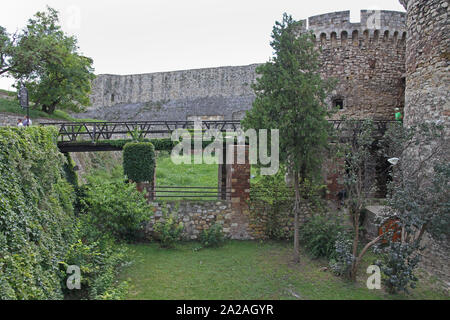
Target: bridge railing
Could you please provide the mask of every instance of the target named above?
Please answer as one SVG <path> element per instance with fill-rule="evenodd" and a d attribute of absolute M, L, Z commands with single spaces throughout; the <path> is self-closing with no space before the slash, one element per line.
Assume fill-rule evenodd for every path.
<path fill-rule="evenodd" d="M 109 122 L 62 122 L 40 123 L 44 126 L 55 126 L 59 127 L 59 140 L 62 142 L 90 141 L 95 143 L 100 140 L 107 140 L 123 138 L 137 134 L 139 138 L 144 138 L 156 135 L 165 135 L 170 134 L 177 129 L 200 129 L 195 127 L 195 121 L 111 121 Z M 201 130 L 207 130 L 211 129 L 223 132 L 230 130 L 235 131 L 241 128 L 240 121 L 228 120 L 220 121 L 201 121 Z M 335 130 L 341 131 L 350 130 L 354 133 L 361 129 L 364 120 L 356 120 L 352 121 L 352 128 L 344 128 L 345 121 L 341 120 L 329 120 Z M 390 124 L 399 124 L 399 122 L 392 120 L 373 120 L 376 133 L 383 134 L 387 129 Z"/>
<path fill-rule="evenodd" d="M 194 121 L 118 121 L 116 122 L 63 122 L 41 123 L 44 126 L 55 126 L 59 127 L 59 137 L 61 142 L 73 142 L 87 139 L 93 142 L 100 140 L 109 140 L 115 138 L 123 138 L 130 135 L 137 134 L 139 138 L 145 138 L 151 135 L 164 134 L 169 134 L 178 129 L 196 129 Z M 207 130 L 212 129 L 224 132 L 228 130 L 237 130 L 240 126 L 240 121 L 201 121 L 202 126 L 201 130 Z"/>

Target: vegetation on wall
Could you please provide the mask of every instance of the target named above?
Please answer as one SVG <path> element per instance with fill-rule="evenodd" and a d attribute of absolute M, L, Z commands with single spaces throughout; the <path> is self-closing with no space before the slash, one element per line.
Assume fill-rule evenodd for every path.
<path fill-rule="evenodd" d="M 57 129 L 49 127 L 30 127 L 28 128 L 0 128 L 0 299 L 61 299 L 65 298 L 84 299 L 120 299 L 126 292 L 126 283 L 117 281 L 116 275 L 126 263 L 125 251 L 114 243 L 113 236 L 99 229 L 92 222 L 89 213 L 77 215 L 72 205 L 84 194 L 74 192 L 74 185 L 67 181 L 68 176 L 74 178 L 73 163 L 69 164 L 57 148 L 56 143 Z M 66 283 L 68 276 L 66 272 L 69 265 L 79 265 L 82 275 L 81 290 L 68 290 Z"/>
<path fill-rule="evenodd" d="M 58 270 L 58 262 L 63 260 L 69 246 L 74 240 L 73 230 L 74 216 L 72 205 L 74 198 L 73 187 L 65 180 L 63 171 L 64 157 L 59 153 L 55 143 L 56 130 L 52 128 L 41 128 L 32 127 L 26 128 L 0 128 L 0 299 L 59 299 L 63 298 Z"/>

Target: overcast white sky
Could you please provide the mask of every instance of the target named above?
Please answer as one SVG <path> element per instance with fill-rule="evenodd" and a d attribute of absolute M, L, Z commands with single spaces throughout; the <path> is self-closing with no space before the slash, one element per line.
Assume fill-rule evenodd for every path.
<path fill-rule="evenodd" d="M 29 18 L 36 12 L 45 9 L 47 4 L 59 11 L 63 28 L 67 33 L 77 35 L 81 53 L 94 59 L 95 74 L 109 73 L 114 74 L 129 74 L 236 65 L 242 65 L 265 62 L 271 56 L 272 50 L 269 44 L 271 31 L 275 21 L 281 19 L 284 11 L 298 20 L 314 15 L 337 11 L 350 10 L 352 22 L 359 21 L 359 9 L 374 9 L 404 11 L 398 0 L 157 0 L 16 0 L 2 2 L 0 8 L 0 24 L 10 32 L 23 28 Z M 9 89 L 12 83 L 10 79 L 0 78 L 0 88 Z"/>

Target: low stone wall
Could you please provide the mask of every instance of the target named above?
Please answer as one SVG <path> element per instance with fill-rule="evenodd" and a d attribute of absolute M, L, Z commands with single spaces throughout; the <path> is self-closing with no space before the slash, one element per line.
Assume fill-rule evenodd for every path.
<path fill-rule="evenodd" d="M 152 202 L 151 204 L 154 208 L 154 214 L 145 227 L 145 234 L 147 238 L 154 238 L 153 227 L 156 222 L 164 218 L 165 215 L 174 215 L 177 222 L 182 222 L 184 226 L 183 238 L 187 240 L 197 240 L 203 230 L 208 229 L 216 223 L 222 225 L 224 234 L 227 238 L 241 240 L 251 240 L 255 239 L 249 225 L 249 220 L 248 211 L 232 204 L 231 201 L 184 201 L 175 202 Z"/>
<path fill-rule="evenodd" d="M 4 112 L 0 113 L 0 126 L 17 126 L 17 122 L 19 118 L 25 119 L 25 116 L 11 113 L 2 113 Z M 31 118 L 33 125 L 36 125 L 42 122 L 52 122 L 52 120 L 48 119 L 39 118 L 33 119 L 35 118 Z"/>

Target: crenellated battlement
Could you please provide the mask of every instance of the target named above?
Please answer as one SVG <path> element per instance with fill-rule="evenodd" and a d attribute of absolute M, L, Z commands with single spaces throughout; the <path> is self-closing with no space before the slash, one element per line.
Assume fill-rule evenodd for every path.
<path fill-rule="evenodd" d="M 360 40 L 364 40 L 374 42 L 380 41 L 400 44 L 404 45 L 406 38 L 406 16 L 403 12 L 380 10 L 361 10 L 359 23 L 350 23 L 350 11 L 345 11 L 322 14 L 308 18 L 308 25 L 306 20 L 302 20 L 304 28 L 304 30 L 312 30 L 319 44 L 325 45 L 329 44 L 336 45 L 359 44 Z"/>

